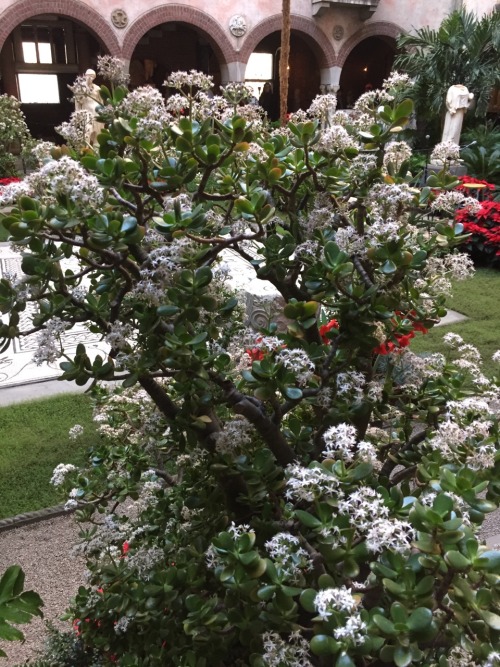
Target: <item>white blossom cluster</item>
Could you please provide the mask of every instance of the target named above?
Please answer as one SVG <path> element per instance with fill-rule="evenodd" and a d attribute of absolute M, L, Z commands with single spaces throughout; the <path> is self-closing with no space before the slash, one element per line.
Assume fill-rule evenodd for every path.
<path fill-rule="evenodd" d="M 323 435 L 323 437 L 326 447 L 322 453 L 325 458 L 335 458 L 338 453 L 342 459 L 347 462 L 351 462 L 355 458 L 357 434 L 356 429 L 351 425 L 345 423 L 341 423 L 327 429 Z"/>
<path fill-rule="evenodd" d="M 69 325 L 56 316 L 46 322 L 45 327 L 37 336 L 37 348 L 33 356 L 33 360 L 38 366 L 45 362 L 52 363 L 56 361 L 61 355 L 62 348 L 61 335 L 65 332 Z"/>
<path fill-rule="evenodd" d="M 404 91 L 414 86 L 414 82 L 408 74 L 404 73 L 400 73 L 396 71 L 392 71 L 389 75 L 389 77 L 383 81 L 382 88 L 385 90 L 393 92 L 398 91 Z"/>
<path fill-rule="evenodd" d="M 353 227 L 341 227 L 335 231 L 335 242 L 340 250 L 350 255 L 355 254 L 362 254 L 365 249 L 365 241 L 361 236 L 357 234 Z"/>
<path fill-rule="evenodd" d="M 155 568 L 166 559 L 164 550 L 158 547 L 140 547 L 132 552 L 128 552 L 125 556 L 127 566 L 136 571 L 139 578 L 147 581 L 151 576 Z"/>
<path fill-rule="evenodd" d="M 394 100 L 394 96 L 385 90 L 376 89 L 371 91 L 366 92 L 358 98 L 354 105 L 354 110 L 366 113 L 371 113 L 380 106 L 385 104 L 389 104 Z"/>
<path fill-rule="evenodd" d="M 252 434 L 254 431 L 253 426 L 245 418 L 241 417 L 226 422 L 222 430 L 214 435 L 216 451 L 223 454 L 244 450 L 245 451 L 252 442 Z"/>
<path fill-rule="evenodd" d="M 369 551 L 375 553 L 388 549 L 393 552 L 405 554 L 409 553 L 412 541 L 416 538 L 416 532 L 410 523 L 396 519 L 377 519 L 371 525 L 366 534 L 366 545 Z"/>
<path fill-rule="evenodd" d="M 391 166 L 397 173 L 405 161 L 410 159 L 412 152 L 411 148 L 406 141 L 395 141 L 386 144 L 384 152 L 383 164 L 386 170 Z"/>
<path fill-rule="evenodd" d="M 307 237 L 311 238 L 316 230 L 321 230 L 327 228 L 331 228 L 334 224 L 335 211 L 330 200 L 327 196 L 320 194 L 315 199 L 314 205 L 307 218 L 301 218 L 300 223 Z"/>
<path fill-rule="evenodd" d="M 330 154 L 337 154 L 347 150 L 352 150 L 357 151 L 361 150 L 361 146 L 359 142 L 354 139 L 345 128 L 339 125 L 332 125 L 323 131 L 318 142 L 317 147 L 318 151 Z"/>
<path fill-rule="evenodd" d="M 38 166 L 41 166 L 46 160 L 51 159 L 51 151 L 55 148 L 55 144 L 52 142 L 39 140 L 31 150 L 31 154 Z"/>
<path fill-rule="evenodd" d="M 119 110 L 121 114 L 128 116 L 140 117 L 147 116 L 152 112 L 158 109 L 164 109 L 164 100 L 160 91 L 150 86 L 140 86 L 129 93 L 119 105 Z"/>
<path fill-rule="evenodd" d="M 87 138 L 92 127 L 93 123 L 93 115 L 87 110 L 82 109 L 73 111 L 69 120 L 54 128 L 63 138 L 68 146 L 78 151 L 88 145 Z"/>
<path fill-rule="evenodd" d="M 190 70 L 189 72 L 183 71 L 178 71 L 171 74 L 164 83 L 165 86 L 178 89 L 179 90 L 183 90 L 187 88 L 194 88 L 205 91 L 211 89 L 214 84 L 212 76 L 195 70 Z"/>
<path fill-rule="evenodd" d="M 443 370 L 446 363 L 446 359 L 442 354 L 436 353 L 425 356 L 421 356 L 412 352 L 409 347 L 397 349 L 390 353 L 390 358 L 398 376 L 398 384 L 403 387 L 408 391 L 418 391 L 426 380 L 439 378 Z"/>
<path fill-rule="evenodd" d="M 487 419 L 474 419 L 467 423 L 460 423 L 460 418 L 453 411 L 454 406 L 450 406 L 446 420 L 440 423 L 434 434 L 427 442 L 427 446 L 432 450 L 438 452 L 444 461 L 455 462 L 475 470 L 493 467 L 495 463 L 496 443 L 490 441 L 490 431 L 493 423 Z"/>
<path fill-rule="evenodd" d="M 407 183 L 395 184 L 376 183 L 370 190 L 367 197 L 367 202 L 371 209 L 372 217 L 379 218 L 386 222 L 388 218 L 398 220 L 407 207 L 414 201 L 415 194 Z"/>
<path fill-rule="evenodd" d="M 446 163 L 444 162 L 454 163 L 458 162 L 460 158 L 460 146 L 454 142 L 448 140 L 437 144 L 436 145 L 431 154 L 430 159 L 431 163 Z"/>
<path fill-rule="evenodd" d="M 74 426 L 69 429 L 68 435 L 71 440 L 75 440 L 82 435 L 83 435 L 84 431 L 84 427 L 78 424 L 75 424 Z"/>
<path fill-rule="evenodd" d="M 336 379 L 337 395 L 350 398 L 354 404 L 360 403 L 363 398 L 363 391 L 366 379 L 362 372 L 354 371 L 346 371 L 338 373 Z"/>
<path fill-rule="evenodd" d="M 453 190 L 442 192 L 431 202 L 430 210 L 439 211 L 453 215 L 459 207 L 467 210 L 472 215 L 477 214 L 481 209 L 481 203 L 473 197 L 467 197 L 461 192 Z"/>
<path fill-rule="evenodd" d="M 309 659 L 309 649 L 308 642 L 300 634 L 298 630 L 291 633 L 286 641 L 280 637 L 280 635 L 274 632 L 267 632 L 263 634 L 263 647 L 264 651 L 262 659 L 266 667 L 313 667 Z"/>
<path fill-rule="evenodd" d="M 305 386 L 314 375 L 315 365 L 305 351 L 299 348 L 283 348 L 276 355 L 275 360 L 278 364 L 282 364 L 287 369 L 294 373 L 298 384 L 301 386 Z"/>
<path fill-rule="evenodd" d="M 124 350 L 128 349 L 135 334 L 135 331 L 131 323 L 115 321 L 109 325 L 108 331 L 104 339 L 113 349 Z"/>
<path fill-rule="evenodd" d="M 343 586 L 339 588 L 330 588 L 319 591 L 315 598 L 314 603 L 319 616 L 325 621 L 328 621 L 332 616 L 336 616 L 337 626 L 334 630 L 334 636 L 337 640 L 349 642 L 355 644 L 361 643 L 366 633 L 366 625 L 362 620 L 358 611 L 359 600 L 351 594 L 351 590 Z M 339 614 L 342 614 L 342 620 L 339 619 Z"/>
<path fill-rule="evenodd" d="M 335 94 L 329 93 L 330 94 L 318 95 L 315 97 L 307 111 L 308 115 L 314 118 L 318 118 L 321 122 L 323 129 L 331 124 L 332 124 L 333 116 L 336 110 L 337 104 L 337 98 Z"/>
<path fill-rule="evenodd" d="M 267 541 L 264 545 L 270 556 L 279 566 L 281 570 L 288 578 L 293 580 L 303 571 L 307 571 L 312 569 L 313 565 L 308 553 L 304 548 L 300 546 L 300 542 L 298 538 L 290 533 L 286 532 L 279 532 L 271 540 Z"/>
<path fill-rule="evenodd" d="M 78 469 L 72 464 L 58 464 L 54 470 L 51 478 L 50 483 L 54 486 L 61 486 L 64 482 L 66 475 Z"/>
<path fill-rule="evenodd" d="M 78 207 L 85 213 L 94 211 L 102 206 L 105 198 L 104 191 L 96 177 L 88 173 L 80 163 L 67 156 L 63 156 L 61 159 L 48 161 L 36 172 L 31 173 L 26 179 L 35 193 L 44 202 L 50 199 L 50 195 L 64 197 Z"/>
<path fill-rule="evenodd" d="M 118 86 L 121 85 L 127 86 L 130 77 L 125 70 L 124 63 L 118 57 L 107 55 L 97 57 L 97 69 L 99 74 L 106 80 Z"/>
<path fill-rule="evenodd" d="M 310 502 L 317 498 L 343 495 L 339 488 L 339 482 L 336 476 L 321 466 L 306 468 L 298 464 L 290 464 L 286 469 L 287 480 L 286 482 L 287 490 L 285 494 L 288 500 L 304 500 Z"/>

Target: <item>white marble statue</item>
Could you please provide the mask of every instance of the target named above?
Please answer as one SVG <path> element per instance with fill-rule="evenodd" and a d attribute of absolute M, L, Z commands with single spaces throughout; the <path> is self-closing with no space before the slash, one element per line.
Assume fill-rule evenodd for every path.
<path fill-rule="evenodd" d="M 469 92 L 466 86 L 458 84 L 450 87 L 447 93 L 446 100 L 447 113 L 446 114 L 442 138 L 442 142 L 449 141 L 459 145 L 460 141 L 460 136 L 464 117 L 470 103 L 475 94 Z"/>
<path fill-rule="evenodd" d="M 97 136 L 104 126 L 104 125 L 96 120 L 96 108 L 103 104 L 100 92 L 100 88 L 94 82 L 97 73 L 92 69 L 87 69 L 84 76 L 87 92 L 75 94 L 75 111 L 87 111 L 91 117 L 91 121 L 88 125 L 86 140 L 92 147 L 96 142 Z"/>

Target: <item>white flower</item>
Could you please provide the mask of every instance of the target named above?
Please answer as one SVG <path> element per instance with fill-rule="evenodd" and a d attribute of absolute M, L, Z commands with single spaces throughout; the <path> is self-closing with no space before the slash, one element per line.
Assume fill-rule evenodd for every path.
<path fill-rule="evenodd" d="M 117 57 L 108 55 L 103 56 L 98 56 L 97 61 L 97 65 L 98 73 L 106 80 L 111 82 L 116 85 L 128 85 L 129 77 L 125 70 L 123 61 Z"/>
<path fill-rule="evenodd" d="M 386 170 L 388 169 L 390 164 L 397 172 L 401 168 L 402 164 L 408 160 L 412 156 L 412 151 L 409 145 L 404 140 L 399 142 L 390 142 L 385 147 L 383 163 Z"/>
<path fill-rule="evenodd" d="M 291 633 L 288 638 L 288 642 L 281 638 L 280 635 L 274 632 L 268 632 L 264 633 L 262 638 L 264 651 L 262 659 L 266 667 L 313 667 L 309 659 L 309 645 L 306 639 L 301 636 L 298 630 Z"/>
<path fill-rule="evenodd" d="M 455 163 L 459 161 L 460 157 L 460 146 L 451 141 L 445 141 L 437 144 L 433 150 L 430 157 L 431 163 L 442 163 L 446 162 Z"/>
<path fill-rule="evenodd" d="M 313 377 L 315 368 L 314 364 L 305 351 L 299 348 L 285 348 L 280 350 L 276 356 L 276 362 L 281 364 L 296 375 L 297 382 L 301 386 L 305 386 L 312 377 Z"/>
<path fill-rule="evenodd" d="M 348 462 L 352 461 L 354 457 L 354 452 L 356 444 L 357 433 L 354 427 L 345 423 L 342 423 L 336 426 L 333 426 L 326 430 L 323 436 L 326 447 L 322 454 L 327 458 L 334 457 L 339 453 L 342 459 Z"/>
<path fill-rule="evenodd" d="M 45 362 L 52 363 L 56 361 L 60 356 L 62 351 L 61 336 L 68 327 L 69 324 L 56 317 L 46 321 L 45 329 L 40 332 L 37 337 L 37 349 L 33 356 L 33 360 L 38 366 Z"/>
<path fill-rule="evenodd" d="M 84 430 L 83 426 L 77 424 L 70 428 L 68 435 L 71 440 L 76 440 L 77 438 L 83 434 Z"/>
<path fill-rule="evenodd" d="M 54 469 L 50 483 L 56 487 L 62 485 L 67 474 L 78 469 L 72 464 L 60 464 Z"/>
<path fill-rule="evenodd" d="M 344 151 L 348 149 L 357 151 L 361 150 L 361 146 L 348 132 L 345 128 L 339 125 L 332 125 L 322 132 L 319 141 L 317 145 L 318 151 L 335 154 Z"/>
<path fill-rule="evenodd" d="M 368 550 L 375 553 L 387 549 L 397 553 L 405 554 L 410 550 L 412 540 L 415 539 L 416 533 L 412 526 L 407 522 L 402 521 L 395 519 L 379 519 L 373 522 L 366 535 L 366 543 Z"/>
<path fill-rule="evenodd" d="M 286 473 L 288 478 L 286 484 L 287 488 L 286 495 L 288 499 L 306 500 L 310 502 L 317 498 L 325 496 L 330 497 L 334 495 L 342 495 L 338 488 L 339 482 L 335 475 L 320 466 L 309 468 L 302 467 L 298 464 L 292 464 L 286 467 Z"/>
<path fill-rule="evenodd" d="M 330 588 L 319 591 L 314 600 L 314 605 L 319 615 L 323 620 L 327 621 L 332 614 L 336 611 L 345 612 L 349 613 L 355 611 L 360 601 L 351 594 L 351 590 L 343 586 L 339 588 Z"/>
<path fill-rule="evenodd" d="M 290 578 L 295 578 L 303 570 L 311 570 L 313 566 L 310 558 L 306 550 L 300 546 L 300 542 L 298 538 L 290 533 L 282 532 L 277 534 L 270 540 L 264 544 L 271 558 L 278 564 L 285 575 Z"/>
<path fill-rule="evenodd" d="M 216 451 L 223 454 L 244 450 L 252 443 L 252 434 L 254 430 L 253 426 L 243 417 L 238 417 L 225 423 L 223 429 L 214 435 L 216 446 L 215 444 Z"/>

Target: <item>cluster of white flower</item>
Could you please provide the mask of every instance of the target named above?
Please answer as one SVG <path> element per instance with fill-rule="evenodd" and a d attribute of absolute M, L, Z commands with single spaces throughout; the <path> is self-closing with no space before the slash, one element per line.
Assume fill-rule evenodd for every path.
<path fill-rule="evenodd" d="M 51 151 L 55 148 L 55 144 L 53 142 L 40 140 L 32 147 L 31 154 L 39 166 L 44 163 L 46 159 L 51 159 Z"/>
<path fill-rule="evenodd" d="M 363 238 L 357 234 L 353 227 L 341 227 L 335 231 L 335 242 L 340 250 L 350 255 L 355 254 L 362 254 L 365 249 L 365 243 Z"/>
<path fill-rule="evenodd" d="M 295 374 L 297 382 L 300 386 L 305 386 L 314 375 L 315 365 L 305 351 L 299 348 L 282 348 L 275 357 L 276 362 L 283 365 L 288 370 L 289 370 Z"/>
<path fill-rule="evenodd" d="M 385 504 L 382 496 L 377 491 L 367 486 L 362 487 L 351 493 L 344 499 L 340 499 L 338 506 L 339 513 L 348 515 L 350 519 L 351 524 L 356 527 L 359 531 L 365 531 L 369 530 L 375 521 L 388 518 L 389 514 L 389 509 Z"/>
<path fill-rule="evenodd" d="M 356 447 L 357 434 L 356 430 L 353 426 L 346 423 L 341 423 L 335 426 L 332 426 L 324 432 L 323 437 L 326 447 L 322 454 L 327 458 L 335 458 L 339 453 L 341 459 L 347 462 L 353 461 L 355 455 Z"/>
<path fill-rule="evenodd" d="M 110 324 L 104 340 L 114 349 L 124 350 L 130 347 L 131 341 L 135 334 L 135 331 L 133 327 L 130 323 L 124 323 L 117 321 Z"/>
<path fill-rule="evenodd" d="M 37 338 L 37 348 L 33 356 L 33 360 L 38 366 L 45 362 L 49 363 L 53 363 L 60 357 L 62 349 L 61 336 L 69 326 L 69 324 L 56 317 L 46 321 L 45 329 L 38 333 Z"/>
<path fill-rule="evenodd" d="M 387 549 L 397 553 L 407 554 L 411 547 L 411 542 L 416 538 L 416 532 L 411 525 L 407 522 L 396 519 L 377 519 L 371 525 L 366 534 L 366 545 L 369 551 L 374 552 L 380 552 Z"/>
<path fill-rule="evenodd" d="M 318 592 L 314 600 L 314 605 L 319 615 L 323 620 L 327 621 L 334 612 L 343 612 L 350 613 L 356 610 L 360 600 L 351 594 L 351 590 L 343 586 L 339 588 L 332 588 L 324 589 Z"/>
<path fill-rule="evenodd" d="M 311 560 L 306 550 L 300 546 L 300 542 L 298 538 L 290 533 L 282 532 L 277 534 L 270 540 L 265 543 L 265 547 L 271 557 L 279 566 L 285 576 L 293 580 L 303 571 L 308 571 L 312 569 L 313 565 Z"/>
<path fill-rule="evenodd" d="M 317 258 L 320 250 L 320 246 L 318 242 L 312 240 L 308 240 L 298 245 L 295 249 L 294 257 L 307 264 L 312 260 Z"/>
<path fill-rule="evenodd" d="M 75 110 L 71 115 L 69 120 L 54 128 L 63 138 L 68 146 L 78 151 L 87 145 L 87 139 L 93 124 L 93 115 L 87 110 L 82 109 L 80 110 Z"/>
<path fill-rule="evenodd" d="M 414 390 L 418 391 L 424 382 L 429 379 L 436 379 L 440 377 L 446 363 L 445 357 L 439 353 L 431 354 L 425 357 L 415 354 L 408 347 L 398 349 L 391 353 L 390 358 L 393 365 L 398 376 L 398 384 L 403 387 L 408 391 Z"/>
<path fill-rule="evenodd" d="M 138 139 L 145 139 L 150 141 L 163 143 L 163 136 L 166 129 L 171 123 L 173 119 L 172 115 L 168 112 L 164 103 L 151 108 L 147 114 L 138 118 L 135 134 Z"/>
<path fill-rule="evenodd" d="M 61 486 L 64 482 L 66 475 L 78 469 L 72 464 L 60 464 L 54 469 L 50 482 L 54 486 Z"/>
<path fill-rule="evenodd" d="M 181 90 L 188 88 L 194 88 L 205 91 L 212 89 L 214 84 L 212 75 L 207 75 L 193 69 L 188 72 L 182 71 L 178 71 L 171 74 L 164 83 L 165 86 Z"/>
<path fill-rule="evenodd" d="M 336 383 L 338 396 L 349 397 L 354 404 L 361 402 L 363 398 L 363 391 L 366 379 L 363 373 L 356 371 L 345 371 L 337 374 Z"/>
<path fill-rule="evenodd" d="M 331 200 L 325 195 L 318 195 L 315 200 L 314 205 L 307 219 L 303 218 L 300 219 L 300 223 L 306 233 L 307 237 L 311 238 L 316 230 L 320 230 L 332 227 L 334 223 L 335 213 Z"/>
<path fill-rule="evenodd" d="M 84 430 L 83 426 L 79 425 L 80 424 L 75 424 L 74 426 L 69 429 L 68 435 L 71 440 L 75 440 L 83 434 Z"/>
<path fill-rule="evenodd" d="M 472 197 L 467 197 L 462 193 L 456 190 L 452 191 L 441 192 L 431 203 L 430 210 L 439 211 L 453 215 L 454 215 L 458 207 L 464 208 L 472 215 L 476 214 L 481 210 L 481 206 L 480 202 Z"/>
<path fill-rule="evenodd" d="M 491 651 L 488 656 L 487 659 L 482 666 L 483 667 L 500 667 L 500 652 L 495 651 Z"/>
<path fill-rule="evenodd" d="M 400 73 L 396 71 L 392 71 L 389 75 L 389 77 L 383 81 L 382 87 L 384 90 L 393 91 L 391 92 L 405 90 L 414 86 L 414 82 L 408 74 L 404 73 Z"/>
<path fill-rule="evenodd" d="M 115 622 L 114 626 L 114 630 L 115 634 L 120 635 L 126 634 L 128 628 L 133 619 L 129 616 L 122 616 Z"/>
<path fill-rule="evenodd" d="M 356 182 L 364 182 L 368 178 L 370 173 L 374 171 L 377 167 L 377 161 L 375 156 L 370 154 L 363 153 L 351 159 L 348 165 L 348 180 Z"/>
<path fill-rule="evenodd" d="M 154 568 L 164 561 L 165 563 L 166 556 L 164 550 L 158 547 L 139 547 L 136 551 L 126 553 L 126 564 L 131 569 L 135 569 L 139 578 L 148 581 Z"/>
<path fill-rule="evenodd" d="M 408 184 L 404 183 L 398 184 L 392 184 L 376 183 L 370 190 L 367 197 L 367 204 L 371 206 L 372 216 L 375 218 L 380 218 L 386 222 L 389 217 L 398 220 L 407 207 L 412 203 L 415 197 L 415 193 Z"/>
<path fill-rule="evenodd" d="M 439 164 L 447 162 L 452 163 L 458 162 L 460 158 L 460 146 L 454 142 L 447 140 L 448 141 L 441 142 L 436 145 L 433 150 L 430 157 L 430 162 Z"/>
<path fill-rule="evenodd" d="M 222 454 L 244 451 L 251 444 L 252 440 L 253 426 L 245 418 L 241 417 L 226 422 L 222 430 L 215 434 L 216 447 L 216 451 Z"/>
<path fill-rule="evenodd" d="M 286 482 L 287 490 L 285 494 L 288 500 L 303 500 L 311 502 L 316 498 L 338 496 L 342 496 L 342 492 L 338 488 L 339 482 L 336 476 L 321 466 L 306 468 L 298 464 L 292 464 L 286 467 L 287 482 Z"/>
<path fill-rule="evenodd" d="M 434 451 L 438 452 L 443 459 L 448 462 L 456 462 L 475 470 L 483 468 L 490 468 L 494 466 L 496 450 L 495 444 L 487 441 L 493 423 L 489 420 L 475 419 L 467 424 L 463 424 L 455 422 L 456 416 L 450 409 L 447 419 L 439 424 L 433 437 L 428 440 L 427 445 Z"/>
<path fill-rule="evenodd" d="M 107 55 L 97 57 L 97 69 L 99 74 L 106 80 L 116 85 L 121 85 L 126 86 L 128 83 L 130 78 L 128 74 L 125 70 L 124 63 L 118 57 Z"/>
<path fill-rule="evenodd" d="M 396 141 L 388 143 L 385 147 L 384 157 L 383 160 L 383 164 L 386 170 L 391 166 L 397 172 L 405 162 L 410 159 L 412 152 L 411 147 L 404 141 L 394 142 Z"/>
<path fill-rule="evenodd" d="M 48 161 L 36 172 L 34 172 L 27 177 L 34 191 L 42 201 L 47 200 L 47 193 L 57 196 L 64 197 L 80 208 L 84 212 L 99 209 L 104 203 L 104 191 L 96 177 L 86 171 L 80 163 L 67 156 L 63 156 L 61 159 Z"/>
<path fill-rule="evenodd" d="M 361 618 L 359 614 L 354 613 L 345 620 L 345 624 L 335 628 L 333 633 L 335 638 L 340 641 L 348 641 L 353 644 L 359 644 L 363 642 L 366 636 L 366 631 L 367 627 L 365 622 Z"/>
<path fill-rule="evenodd" d="M 323 128 L 333 123 L 333 114 L 335 113 L 337 105 L 337 99 L 336 94 L 331 94 L 318 95 L 315 97 L 307 111 L 308 115 L 314 118 L 318 118 L 321 122 Z"/>
<path fill-rule="evenodd" d="M 263 646 L 264 652 L 262 659 L 266 667 L 313 667 L 309 659 L 309 649 L 308 642 L 300 635 L 300 631 L 296 630 L 290 634 L 287 642 L 274 632 L 267 632 L 263 634 Z"/>
<path fill-rule="evenodd" d="M 124 98 L 119 107 L 120 113 L 127 116 L 141 117 L 148 116 L 153 112 L 158 113 L 158 109 L 164 111 L 164 99 L 160 91 L 150 86 L 141 86 L 132 91 Z"/>
<path fill-rule="evenodd" d="M 16 203 L 20 196 L 24 195 L 28 196 L 32 196 L 34 192 L 32 184 L 28 177 L 22 181 L 10 183 L 4 186 L 0 186 L 0 207 L 10 206 Z"/>
<path fill-rule="evenodd" d="M 239 105 L 240 103 L 253 98 L 254 96 L 253 88 L 242 82 L 230 82 L 220 87 L 221 93 L 225 100 L 232 105 Z"/>
<path fill-rule="evenodd" d="M 354 110 L 366 113 L 371 113 L 380 106 L 385 104 L 389 104 L 394 101 L 394 96 L 387 92 L 387 90 L 382 90 L 376 89 L 364 93 L 358 98 L 354 105 Z"/>
<path fill-rule="evenodd" d="M 451 649 L 446 657 L 447 661 L 448 667 L 482 667 L 473 660 L 473 654 L 466 649 L 460 646 L 456 646 Z"/>
<path fill-rule="evenodd" d="M 317 145 L 317 150 L 329 154 L 337 154 L 347 150 L 352 150 L 357 151 L 361 150 L 361 146 L 359 142 L 351 136 L 345 128 L 339 125 L 332 125 L 322 132 Z"/>

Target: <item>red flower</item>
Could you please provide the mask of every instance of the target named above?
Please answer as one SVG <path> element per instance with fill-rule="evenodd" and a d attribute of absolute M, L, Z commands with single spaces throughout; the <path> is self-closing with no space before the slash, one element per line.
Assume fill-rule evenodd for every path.
<path fill-rule="evenodd" d="M 21 181 L 21 179 L 17 177 L 7 177 L 3 178 L 0 178 L 0 186 L 5 186 L 12 183 Z"/>
<path fill-rule="evenodd" d="M 130 548 L 129 542 L 127 541 L 125 541 L 122 546 L 122 552 L 124 555 L 127 554 Z"/>
<path fill-rule="evenodd" d="M 326 324 L 322 325 L 319 329 L 319 333 L 321 337 L 324 344 L 329 344 L 331 339 L 326 335 L 331 329 L 339 329 L 339 324 L 337 320 L 333 319 Z"/>
<path fill-rule="evenodd" d="M 249 348 L 245 350 L 247 355 L 249 356 L 252 362 L 255 361 L 260 361 L 264 359 L 264 352 L 259 348 L 255 347 L 253 348 Z"/>

